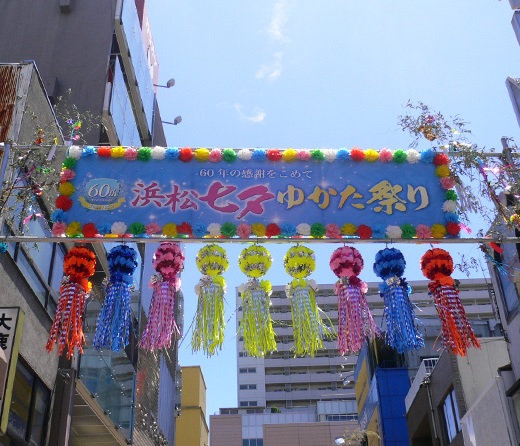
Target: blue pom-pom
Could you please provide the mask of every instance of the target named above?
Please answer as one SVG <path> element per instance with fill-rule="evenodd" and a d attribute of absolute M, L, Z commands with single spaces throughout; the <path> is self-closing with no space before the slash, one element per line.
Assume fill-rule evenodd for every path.
<path fill-rule="evenodd" d="M 54 211 L 51 216 L 51 221 L 55 223 L 56 222 L 65 222 L 66 220 L 67 213 L 61 209 L 58 209 Z"/>
<path fill-rule="evenodd" d="M 2 242 L 0 242 L 0 253 L 4 253 L 7 252 L 8 247 L 6 243 Z"/>
<path fill-rule="evenodd" d="M 85 157 L 93 155 L 97 153 L 97 151 L 95 147 L 91 146 L 87 146 L 83 149 L 82 153 L 82 157 Z"/>
<path fill-rule="evenodd" d="M 208 233 L 206 224 L 200 223 L 196 223 L 192 225 L 192 233 L 195 237 L 199 238 L 203 238 L 205 235 L 210 234 Z"/>
<path fill-rule="evenodd" d="M 431 164 L 433 161 L 436 154 L 435 152 L 429 149 L 426 149 L 420 153 L 421 158 L 421 162 L 423 162 L 427 164 Z"/>
<path fill-rule="evenodd" d="M 253 152 L 252 157 L 253 159 L 258 160 L 264 160 L 266 157 L 266 151 L 263 149 L 255 149 Z"/>
<path fill-rule="evenodd" d="M 111 232 L 111 223 L 105 222 L 103 222 L 97 226 L 98 232 L 100 235 L 104 235 L 112 233 Z"/>
<path fill-rule="evenodd" d="M 122 280 L 124 275 L 132 275 L 137 267 L 138 264 L 137 259 L 137 253 L 134 249 L 124 245 L 118 245 L 110 250 L 110 251 L 107 255 L 107 261 L 111 277 L 110 281 L 118 280 Z"/>
<path fill-rule="evenodd" d="M 386 238 L 386 228 L 384 225 L 380 224 L 374 224 L 372 227 L 372 238 Z"/>
<path fill-rule="evenodd" d="M 287 223 L 289 224 L 285 224 L 280 227 L 281 232 L 281 236 L 286 237 L 292 237 L 296 235 L 297 231 L 296 232 L 296 228 L 293 224 Z"/>
<path fill-rule="evenodd" d="M 350 158 L 350 152 L 349 150 L 344 148 L 340 148 L 337 153 L 335 157 L 339 160 L 349 160 Z"/>
<path fill-rule="evenodd" d="M 386 248 L 376 253 L 375 262 L 373 266 L 373 270 L 376 275 L 384 280 L 396 276 L 401 277 L 405 271 L 406 263 L 403 254 L 398 249 L 392 248 Z"/>
<path fill-rule="evenodd" d="M 167 148 L 165 152 L 165 157 L 171 159 L 178 159 L 179 157 L 180 150 L 177 148 Z"/>
<path fill-rule="evenodd" d="M 447 222 L 451 222 L 460 223 L 460 217 L 458 214 L 454 213 L 449 213 L 449 212 L 444 214 Z"/>

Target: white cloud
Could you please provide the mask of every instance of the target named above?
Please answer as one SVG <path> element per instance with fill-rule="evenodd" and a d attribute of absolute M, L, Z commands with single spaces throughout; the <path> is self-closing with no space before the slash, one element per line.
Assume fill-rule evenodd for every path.
<path fill-rule="evenodd" d="M 257 107 L 255 107 L 252 111 L 252 115 L 248 116 L 242 111 L 242 107 L 240 104 L 236 103 L 233 106 L 238 113 L 241 119 L 247 120 L 253 123 L 261 123 L 263 122 L 266 115 L 266 113 L 261 109 Z"/>
<path fill-rule="evenodd" d="M 274 55 L 274 62 L 270 65 L 262 64 L 259 70 L 257 71 L 256 76 L 257 79 L 261 79 L 265 77 L 270 81 L 273 81 L 278 78 L 281 74 L 282 70 L 282 62 L 283 52 L 276 52 Z"/>
<path fill-rule="evenodd" d="M 287 37 L 284 35 L 284 31 L 283 27 L 287 21 L 286 14 L 286 0 L 279 0 L 274 6 L 273 11 L 273 15 L 269 27 L 267 31 L 273 40 L 280 41 L 288 41 Z"/>

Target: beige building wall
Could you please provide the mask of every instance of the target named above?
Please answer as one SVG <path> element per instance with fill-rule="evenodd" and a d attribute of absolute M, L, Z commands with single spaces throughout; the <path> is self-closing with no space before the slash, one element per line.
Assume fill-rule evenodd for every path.
<path fill-rule="evenodd" d="M 210 416 L 210 420 L 211 430 L 210 434 L 211 446 L 242 446 L 242 415 L 238 414 L 239 415 L 214 415 Z"/>
<path fill-rule="evenodd" d="M 357 421 L 348 421 L 344 422 L 330 422 L 308 423 L 274 424 L 268 424 L 264 425 L 263 430 L 264 446 L 284 446 L 288 445 L 295 446 L 329 446 L 335 444 L 335 439 L 343 436 L 346 430 L 353 432 L 358 429 L 358 425 Z"/>

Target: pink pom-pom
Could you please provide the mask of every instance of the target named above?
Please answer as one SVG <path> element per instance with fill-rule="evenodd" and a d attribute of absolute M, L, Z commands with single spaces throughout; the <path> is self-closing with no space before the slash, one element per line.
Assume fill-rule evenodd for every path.
<path fill-rule="evenodd" d="M 64 222 L 55 222 L 52 229 L 52 235 L 55 237 L 61 236 L 61 235 L 65 234 L 67 228 L 67 224 Z"/>
<path fill-rule="evenodd" d="M 441 187 L 446 190 L 451 189 L 454 187 L 455 187 L 455 180 L 450 177 L 443 177 L 441 178 L 440 179 Z"/>
<path fill-rule="evenodd" d="M 132 161 L 137 159 L 138 151 L 138 149 L 133 147 L 130 147 L 125 150 L 124 157 L 127 160 Z"/>
<path fill-rule="evenodd" d="M 299 160 L 306 161 L 310 159 L 311 155 L 309 150 L 302 149 L 297 151 L 297 157 Z"/>
<path fill-rule="evenodd" d="M 331 270 L 339 277 L 347 277 L 352 278 L 359 275 L 364 266 L 362 257 L 359 251 L 355 248 L 346 246 L 336 249 L 331 256 L 330 263 Z"/>
<path fill-rule="evenodd" d="M 74 171 L 75 170 L 68 169 L 64 169 L 60 174 L 62 180 L 67 181 L 71 180 L 75 178 L 76 174 Z"/>
<path fill-rule="evenodd" d="M 416 229 L 416 235 L 418 239 L 423 239 L 432 238 L 431 228 L 428 226 L 423 224 L 419 224 Z"/>
<path fill-rule="evenodd" d="M 251 228 L 248 224 L 242 223 L 237 227 L 236 231 L 238 236 L 243 239 L 248 239 L 250 236 L 251 232 Z"/>
<path fill-rule="evenodd" d="M 379 160 L 383 162 L 391 162 L 393 159 L 393 155 L 392 151 L 386 148 L 384 148 L 380 151 L 379 156 Z"/>
<path fill-rule="evenodd" d="M 161 232 L 162 230 L 161 226 L 154 222 L 151 223 L 145 227 L 145 233 L 148 235 L 152 235 Z"/>
<path fill-rule="evenodd" d="M 333 223 L 331 223 L 326 225 L 325 229 L 326 231 L 325 235 L 329 238 L 341 238 L 341 231 L 338 225 Z"/>
<path fill-rule="evenodd" d="M 220 149 L 212 149 L 209 154 L 209 158 L 208 158 L 210 162 L 215 162 L 213 163 L 220 162 L 222 159 L 222 154 Z"/>
<path fill-rule="evenodd" d="M 179 245 L 169 242 L 161 243 L 161 244 L 154 255 L 153 262 L 153 266 L 156 271 L 162 275 L 165 280 L 170 280 L 182 269 L 185 256 Z"/>
<path fill-rule="evenodd" d="M 362 293 L 366 294 L 368 290 L 368 284 L 365 282 L 361 282 L 360 287 Z"/>

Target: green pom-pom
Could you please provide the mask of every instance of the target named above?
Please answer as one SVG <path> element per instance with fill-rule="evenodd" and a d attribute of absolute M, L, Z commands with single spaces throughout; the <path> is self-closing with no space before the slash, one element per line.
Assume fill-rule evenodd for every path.
<path fill-rule="evenodd" d="M 401 149 L 397 150 L 396 150 L 393 155 L 393 161 L 398 164 L 401 164 L 407 161 L 407 155 L 405 151 Z"/>
<path fill-rule="evenodd" d="M 75 166 L 77 161 L 75 158 L 71 157 L 66 157 L 62 165 L 65 168 L 70 169 L 74 169 Z"/>
<path fill-rule="evenodd" d="M 411 239 L 416 236 L 416 231 L 415 227 L 410 224 L 405 224 L 401 226 L 402 234 L 401 238 L 402 237 L 404 239 Z"/>
<path fill-rule="evenodd" d="M 227 222 L 221 225 L 221 233 L 224 237 L 229 238 L 230 238 L 236 235 L 236 227 L 233 223 L 229 222 Z"/>
<path fill-rule="evenodd" d="M 316 161 L 323 161 L 325 158 L 323 152 L 319 149 L 314 149 L 310 151 L 311 155 L 311 158 Z"/>
<path fill-rule="evenodd" d="M 133 222 L 128 228 L 128 232 L 133 235 L 136 236 L 140 235 L 145 233 L 145 228 L 144 224 L 137 222 Z"/>
<path fill-rule="evenodd" d="M 147 147 L 142 147 L 138 149 L 137 159 L 143 161 L 148 161 L 151 157 L 151 149 Z"/>
<path fill-rule="evenodd" d="M 222 159 L 227 162 L 233 162 L 236 160 L 237 156 L 236 152 L 232 149 L 224 149 L 222 153 Z"/>
<path fill-rule="evenodd" d="M 320 223 L 314 223 L 311 227 L 311 236 L 315 238 L 320 238 L 324 236 L 326 232 L 326 229 L 324 225 Z"/>
<path fill-rule="evenodd" d="M 453 190 L 447 190 L 445 196 L 446 200 L 450 200 L 455 201 L 459 198 L 458 197 L 457 193 Z"/>

